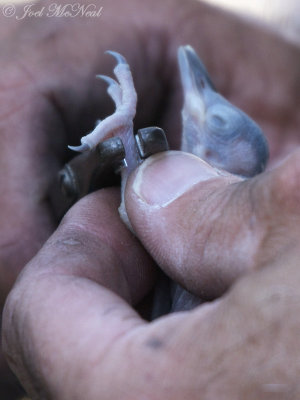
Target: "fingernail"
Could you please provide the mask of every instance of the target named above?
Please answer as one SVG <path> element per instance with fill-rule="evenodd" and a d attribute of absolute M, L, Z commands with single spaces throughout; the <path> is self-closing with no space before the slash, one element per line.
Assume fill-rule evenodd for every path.
<path fill-rule="evenodd" d="M 138 196 L 146 203 L 150 205 L 162 207 L 166 206 L 181 196 L 199 182 L 207 180 L 221 175 L 218 171 L 199 158 L 191 154 L 175 151 L 170 151 L 150 157 L 143 163 L 138 172 L 133 183 L 133 189 Z"/>

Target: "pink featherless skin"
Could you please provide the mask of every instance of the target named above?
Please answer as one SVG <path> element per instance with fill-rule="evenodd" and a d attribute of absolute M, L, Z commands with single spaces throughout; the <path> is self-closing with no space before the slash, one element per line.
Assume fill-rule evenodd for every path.
<path fill-rule="evenodd" d="M 181 150 L 191 153 L 201 158 L 216 168 L 247 178 L 255 175 L 263 171 L 268 159 L 268 146 L 260 127 L 248 116 L 244 112 L 233 105 L 217 92 L 205 67 L 193 48 L 189 45 L 178 48 L 178 61 L 183 93 L 184 102 L 182 110 L 182 137 Z M 125 58 L 121 55 L 112 51 L 106 51 L 118 61 L 114 71 L 117 80 L 110 77 L 101 75 L 96 76 L 108 84 L 107 92 L 115 103 L 116 108 L 114 113 L 98 123 L 92 132 L 81 138 L 81 145 L 77 147 L 68 146 L 72 150 L 82 152 L 88 151 L 94 148 L 101 142 L 113 136 L 121 138 L 126 152 L 126 162 L 121 171 L 122 182 L 121 186 L 122 200 L 119 210 L 122 220 L 132 230 L 125 208 L 124 193 L 126 182 L 129 175 L 142 161 L 137 151 L 133 129 L 133 122 L 136 112 L 137 97 L 130 68 Z M 202 302 L 198 297 L 188 292 L 177 284 L 165 277 L 159 281 L 155 291 L 152 317 L 155 318 L 167 312 L 187 310 L 193 308 Z"/>
<path fill-rule="evenodd" d="M 125 209 L 124 200 L 124 191 L 127 179 L 129 175 L 142 161 L 136 148 L 133 129 L 133 122 L 136 112 L 137 96 L 130 68 L 125 58 L 117 52 L 111 51 L 105 52 L 111 55 L 118 61 L 114 71 L 117 80 L 107 76 L 97 74 L 97 78 L 104 80 L 108 85 L 107 91 L 115 104 L 116 108 L 114 113 L 98 123 L 92 132 L 81 138 L 81 145 L 77 147 L 69 146 L 71 150 L 82 152 L 89 151 L 96 147 L 101 142 L 111 137 L 119 137 L 122 141 L 125 149 L 126 157 L 126 163 L 121 171 L 122 182 L 121 186 L 122 200 L 119 210 L 121 217 L 126 225 L 131 229 L 130 223 Z"/>

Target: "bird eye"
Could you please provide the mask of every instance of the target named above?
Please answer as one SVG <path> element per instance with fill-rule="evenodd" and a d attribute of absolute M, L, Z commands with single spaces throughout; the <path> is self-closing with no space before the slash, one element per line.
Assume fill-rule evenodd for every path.
<path fill-rule="evenodd" d="M 206 123 L 209 130 L 211 134 L 219 136 L 229 135 L 234 136 L 239 132 L 243 125 L 243 120 L 240 113 L 233 107 L 221 104 L 216 104 L 207 110 L 207 116 Z"/>
<path fill-rule="evenodd" d="M 224 119 L 225 118 L 219 115 L 215 114 L 211 116 L 211 120 L 212 124 L 216 126 L 216 127 L 220 127 L 221 128 L 225 126 L 226 124 L 226 120 Z"/>

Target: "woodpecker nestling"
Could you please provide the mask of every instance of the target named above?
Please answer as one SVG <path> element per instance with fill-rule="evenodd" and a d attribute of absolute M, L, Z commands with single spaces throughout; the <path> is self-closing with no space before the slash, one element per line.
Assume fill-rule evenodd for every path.
<path fill-rule="evenodd" d="M 181 150 L 196 155 L 215 167 L 243 177 L 251 177 L 263 171 L 268 159 L 268 146 L 265 138 L 259 126 L 248 116 L 218 93 L 205 67 L 196 53 L 191 46 L 183 46 L 178 49 L 178 60 L 184 100 L 182 111 L 182 139 Z M 107 51 L 118 60 L 114 72 L 117 80 L 101 75 L 97 76 L 108 83 L 108 93 L 115 103 L 116 109 L 114 113 L 98 123 L 93 131 L 81 139 L 81 146 L 69 148 L 80 152 L 92 150 L 99 142 L 113 136 L 120 137 L 124 145 L 126 153 L 126 163 L 122 170 L 122 203 L 119 210 L 123 220 L 131 229 L 124 204 L 124 191 L 127 178 L 134 168 L 142 161 L 137 152 L 133 129 L 133 121 L 136 111 L 137 96 L 129 66 L 125 58 L 116 52 Z M 175 283 L 171 285 L 172 306 L 170 311 L 177 311 L 192 308 L 202 301 Z M 155 304 L 157 316 L 160 305 Z M 167 298 L 165 294 L 156 298 Z"/>

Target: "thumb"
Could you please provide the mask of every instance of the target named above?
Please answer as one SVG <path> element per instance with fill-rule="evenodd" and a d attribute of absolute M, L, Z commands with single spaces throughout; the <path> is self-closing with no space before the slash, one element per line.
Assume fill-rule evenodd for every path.
<path fill-rule="evenodd" d="M 171 151 L 153 156 L 145 161 L 131 176 L 126 187 L 125 203 L 128 215 L 134 230 L 146 248 L 166 273 L 182 285 L 194 293 L 208 299 L 221 295 L 232 283 L 235 279 L 245 272 L 255 267 L 256 256 L 265 234 L 253 204 L 253 183 L 256 178 L 246 181 L 241 178 L 216 169 L 193 155 L 181 152 Z"/>

